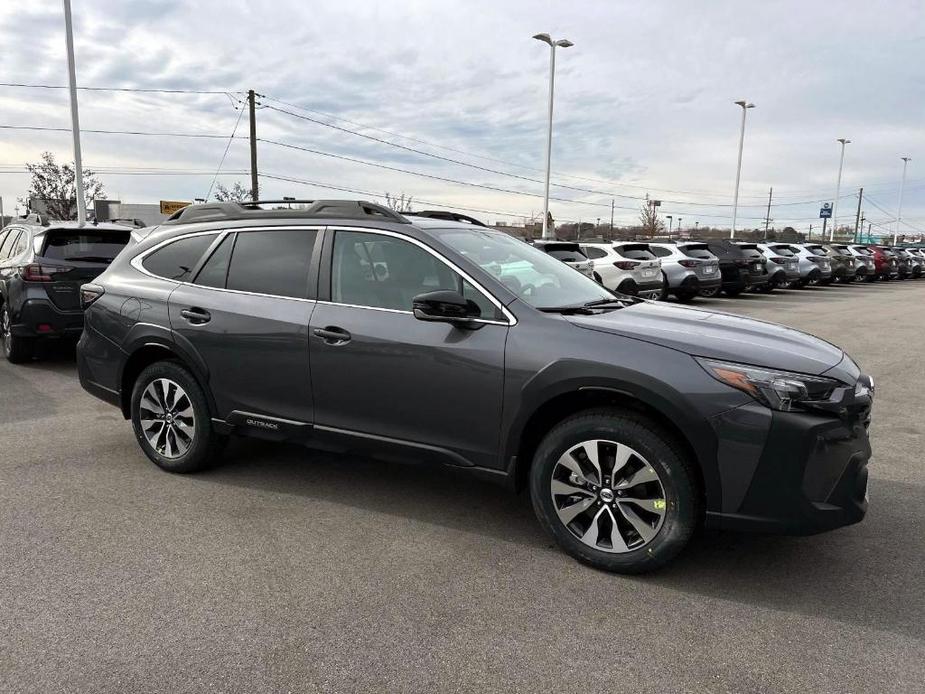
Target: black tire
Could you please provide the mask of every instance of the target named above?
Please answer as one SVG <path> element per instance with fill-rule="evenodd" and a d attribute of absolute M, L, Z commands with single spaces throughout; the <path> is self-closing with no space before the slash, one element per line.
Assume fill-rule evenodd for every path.
<path fill-rule="evenodd" d="M 680 291 L 675 294 L 676 300 L 681 303 L 690 303 L 698 296 L 699 292 L 684 291 Z"/>
<path fill-rule="evenodd" d="M 662 286 L 660 291 L 659 300 L 662 301 L 667 301 L 669 297 L 669 286 L 667 277 L 663 271 L 662 276 Z"/>
<path fill-rule="evenodd" d="M 203 470 L 219 459 L 227 442 L 227 437 L 217 433 L 212 424 L 210 410 L 202 388 L 190 372 L 178 363 L 170 361 L 161 361 L 146 367 L 137 378 L 133 389 L 131 403 L 131 418 L 136 437 L 142 449 L 150 460 L 166 471 L 177 473 L 188 473 Z M 162 454 L 149 442 L 141 423 L 141 403 L 143 395 L 150 384 L 159 379 L 168 379 L 179 385 L 185 392 L 194 415 L 194 423 L 193 434 L 187 450 L 179 457 L 170 457 Z"/>
<path fill-rule="evenodd" d="M 0 346 L 6 359 L 11 363 L 16 364 L 26 363 L 33 359 L 35 351 L 35 339 L 14 336 L 11 332 L 11 318 L 7 304 L 3 303 L 0 307 Z"/>
<path fill-rule="evenodd" d="M 626 280 L 617 287 L 616 292 L 622 294 L 629 296 L 638 296 L 638 285 L 632 280 Z"/>
<path fill-rule="evenodd" d="M 657 569 L 672 560 L 688 543 L 703 516 L 703 503 L 693 464 L 679 443 L 656 423 L 643 415 L 607 408 L 599 408 L 575 414 L 556 425 L 541 442 L 534 457 L 530 473 L 530 490 L 534 510 L 541 524 L 553 537 L 562 549 L 577 560 L 603 570 L 629 574 L 643 573 Z M 652 539 L 635 549 L 619 553 L 596 549 L 583 542 L 567 528 L 557 514 L 551 492 L 551 484 L 558 459 L 572 447 L 590 439 L 610 441 L 626 445 L 638 452 L 658 475 L 665 495 L 665 516 L 659 529 Z"/>

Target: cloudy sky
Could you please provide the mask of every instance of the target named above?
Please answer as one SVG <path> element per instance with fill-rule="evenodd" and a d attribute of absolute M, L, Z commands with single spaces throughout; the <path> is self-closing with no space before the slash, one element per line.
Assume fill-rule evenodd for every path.
<path fill-rule="evenodd" d="M 741 110 L 731 102 L 745 97 L 758 105 L 748 112 L 738 226 L 762 226 L 769 187 L 774 186 L 773 224 L 818 228 L 818 204 L 834 199 L 840 137 L 848 137 L 839 216 L 853 224 L 859 186 L 864 186 L 867 218 L 887 229 L 895 219 L 903 155 L 911 156 L 903 214 L 906 231 L 925 230 L 925 0 L 817 2 L 671 2 L 503 0 L 305 1 L 189 0 L 73 0 L 79 86 L 214 91 L 218 93 L 80 91 L 81 128 L 168 134 L 162 135 L 83 133 L 84 164 L 101 172 L 108 196 L 132 203 L 205 197 L 227 146 L 220 182 L 248 181 L 247 115 L 239 121 L 242 92 L 251 88 L 264 95 L 257 115 L 262 197 L 376 197 L 388 192 L 410 194 L 424 206 L 457 206 L 490 221 L 516 221 L 541 211 L 549 48 L 530 37 L 543 30 L 576 44 L 558 52 L 551 211 L 557 220 L 609 221 L 612 199 L 617 223 L 633 222 L 645 194 L 664 200 L 662 212 L 691 225 L 730 226 Z M 0 191 L 7 209 L 28 188 L 23 166 L 48 149 L 64 161 L 72 157 L 69 133 L 21 129 L 69 127 L 66 90 L 0 86 L 0 126 L 0 152 Z M 0 4 L 0 82 L 64 86 L 67 77 L 61 0 L 33 0 Z"/>

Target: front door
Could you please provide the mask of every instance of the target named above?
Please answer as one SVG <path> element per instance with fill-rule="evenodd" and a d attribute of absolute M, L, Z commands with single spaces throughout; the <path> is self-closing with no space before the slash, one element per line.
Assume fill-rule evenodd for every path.
<path fill-rule="evenodd" d="M 486 294 L 421 243 L 393 233 L 337 230 L 325 257 L 331 271 L 321 273 L 331 281 L 318 292 L 328 301 L 319 301 L 310 321 L 310 350 L 316 429 L 366 443 L 367 448 L 384 448 L 415 456 L 463 465 L 497 467 L 504 368 L 504 351 L 509 326 L 501 310 Z M 462 329 L 446 323 L 418 321 L 410 311 L 414 295 L 440 289 L 455 289 L 479 304 L 484 319 L 473 329 Z"/>

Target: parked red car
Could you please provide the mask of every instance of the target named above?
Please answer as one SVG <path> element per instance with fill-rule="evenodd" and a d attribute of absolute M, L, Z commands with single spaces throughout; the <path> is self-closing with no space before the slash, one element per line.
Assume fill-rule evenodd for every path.
<path fill-rule="evenodd" d="M 881 246 L 871 245 L 869 248 L 873 256 L 875 267 L 875 274 L 879 279 L 884 280 L 896 279 L 899 275 L 899 270 L 898 261 L 894 253 L 888 248 Z"/>

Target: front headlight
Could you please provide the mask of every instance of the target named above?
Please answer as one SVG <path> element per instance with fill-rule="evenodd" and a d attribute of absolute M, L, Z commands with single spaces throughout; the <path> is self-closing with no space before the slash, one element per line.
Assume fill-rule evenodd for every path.
<path fill-rule="evenodd" d="M 833 379 L 796 373 L 773 370 L 747 365 L 695 357 L 698 363 L 712 376 L 719 381 L 750 395 L 763 404 L 775 410 L 784 411 L 799 409 L 799 405 L 827 400 L 841 383 Z"/>

